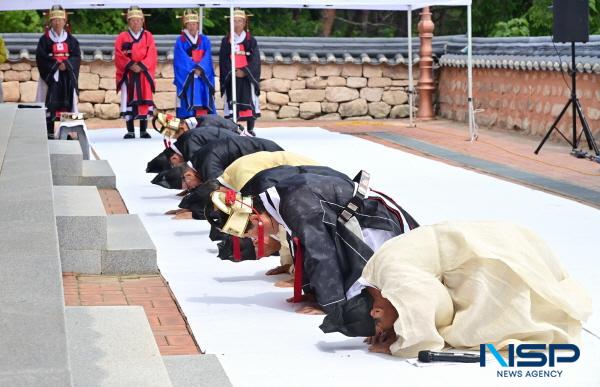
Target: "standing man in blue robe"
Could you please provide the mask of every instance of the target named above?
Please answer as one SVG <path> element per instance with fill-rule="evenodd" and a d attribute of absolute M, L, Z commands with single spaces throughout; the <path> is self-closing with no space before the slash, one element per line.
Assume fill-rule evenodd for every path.
<path fill-rule="evenodd" d="M 211 53 L 211 44 L 207 36 L 203 35 L 199 32 L 199 15 L 189 8 L 188 10 L 184 11 L 183 20 L 184 29 L 175 44 L 173 65 L 175 76 L 174 83 L 177 89 L 177 103 L 176 116 L 181 119 L 203 116 L 209 114 L 216 114 L 214 99 L 214 71 Z"/>

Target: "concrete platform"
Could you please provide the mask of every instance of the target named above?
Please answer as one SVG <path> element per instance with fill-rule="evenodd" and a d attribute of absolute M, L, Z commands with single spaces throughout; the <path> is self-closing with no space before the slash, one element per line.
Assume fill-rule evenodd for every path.
<path fill-rule="evenodd" d="M 96 187 L 90 186 L 54 186 L 54 205 L 60 250 L 100 250 L 105 248 L 107 241 L 107 231 L 106 214 L 100 197 Z"/>
<path fill-rule="evenodd" d="M 106 249 L 102 253 L 102 274 L 152 274 L 158 272 L 157 263 L 156 247 L 149 236 L 143 224 L 137 215 L 131 214 L 125 215 L 111 215 L 107 217 L 107 230 L 108 228 Z"/>
<path fill-rule="evenodd" d="M 206 355 L 191 355 L 169 356 L 164 356 L 163 360 L 168 371 L 173 387 L 231 387 L 232 385 L 216 355 L 204 354 Z"/>
<path fill-rule="evenodd" d="M 137 306 L 107 307 L 65 307 L 67 330 L 68 346 L 72 369 L 73 386 L 124 386 L 167 387 L 172 386 L 142 307 Z"/>
<path fill-rule="evenodd" d="M 82 170 L 78 185 L 88 185 L 95 186 L 98 188 L 116 188 L 116 176 L 107 160 L 83 160 L 82 165 Z"/>

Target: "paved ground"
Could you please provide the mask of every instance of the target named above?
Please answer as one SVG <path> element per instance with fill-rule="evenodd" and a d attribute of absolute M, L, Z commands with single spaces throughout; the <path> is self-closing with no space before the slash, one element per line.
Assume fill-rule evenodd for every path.
<path fill-rule="evenodd" d="M 107 306 L 138 305 L 144 308 L 159 349 L 162 355 L 190 355 L 200 353 L 198 346 L 192 336 L 185 320 L 167 284 L 160 275 L 148 276 L 123 276 L 85 275 L 70 273 L 63 273 L 63 280 L 66 306 Z"/>
<path fill-rule="evenodd" d="M 190 355 L 200 353 L 199 347 L 195 341 L 185 318 L 167 283 L 161 275 L 127 276 L 88 275 L 71 273 L 63 273 L 63 282 L 65 301 L 65 306 L 105 306 L 138 305 L 144 308 L 159 349 L 162 355 Z M 111 189 L 99 189 L 100 195 L 103 201 L 107 214 L 126 214 L 127 210 L 118 191 Z"/>
<path fill-rule="evenodd" d="M 259 122 L 256 129 L 260 135 L 260 127 L 287 126 L 318 126 L 329 130 L 353 135 L 396 148 L 488 174 L 574 199 L 596 207 L 600 208 L 600 164 L 584 159 L 578 159 L 570 155 L 571 148 L 564 140 L 556 139 L 547 142 L 537 156 L 533 153 L 541 139 L 512 132 L 480 129 L 478 141 L 468 142 L 468 129 L 465 124 L 447 120 L 440 120 L 418 122 L 416 127 L 410 128 L 407 120 L 327 121 L 306 121 L 302 120 L 270 122 Z M 89 128 L 111 128 L 124 126 L 120 120 L 106 121 L 92 119 L 88 121 Z"/>

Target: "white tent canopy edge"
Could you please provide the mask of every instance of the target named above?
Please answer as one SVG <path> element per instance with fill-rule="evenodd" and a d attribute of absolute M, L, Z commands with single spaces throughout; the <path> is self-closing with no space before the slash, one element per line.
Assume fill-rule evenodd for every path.
<path fill-rule="evenodd" d="M 412 74 L 413 61 L 412 56 L 412 31 L 411 12 L 427 6 L 467 6 L 467 95 L 469 130 L 471 140 L 475 139 L 477 135 L 474 123 L 474 108 L 472 90 L 472 35 L 471 0 L 304 0 L 299 2 L 292 0 L 234 0 L 217 2 L 194 3 L 187 1 L 144 0 L 137 2 L 133 1 L 113 0 L 94 1 L 84 0 L 31 0 L 24 2 L 1 0 L 0 5 L 0 11 L 21 10 L 41 10 L 48 9 L 53 5 L 59 4 L 68 9 L 98 9 L 127 8 L 133 4 L 146 8 L 230 8 L 230 16 L 233 17 L 233 7 L 248 8 L 295 8 L 381 10 L 408 11 L 408 30 L 409 102 L 409 125 L 413 126 L 413 102 L 414 88 Z M 232 95 L 236 96 L 235 83 L 232 76 Z M 233 118 L 236 119 L 236 104 L 233 100 Z M 231 35 L 233 38 L 233 24 L 231 20 L 230 25 Z M 232 75 L 235 71 L 234 64 L 232 60 Z M 233 56 L 234 44 L 231 44 Z"/>

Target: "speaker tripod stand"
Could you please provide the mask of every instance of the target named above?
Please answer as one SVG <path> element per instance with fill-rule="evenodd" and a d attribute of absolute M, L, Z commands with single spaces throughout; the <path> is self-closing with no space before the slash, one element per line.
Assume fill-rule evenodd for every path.
<path fill-rule="evenodd" d="M 572 151 L 576 152 L 582 135 L 586 135 L 585 136 L 589 149 L 594 151 L 595 155 L 599 156 L 600 152 L 591 131 L 588 123 L 584 115 L 579 101 L 576 94 L 576 74 L 577 72 L 575 60 L 575 42 L 571 42 L 571 84 L 571 95 L 569 100 L 553 123 L 534 153 L 538 154 L 544 144 L 555 129 L 572 147 Z M 561 132 L 556 125 L 557 125 L 564 115 L 569 107 L 570 105 L 572 108 L 572 140 L 569 140 L 566 135 Z M 577 132 L 577 116 L 582 123 L 582 132 L 578 137 Z"/>

